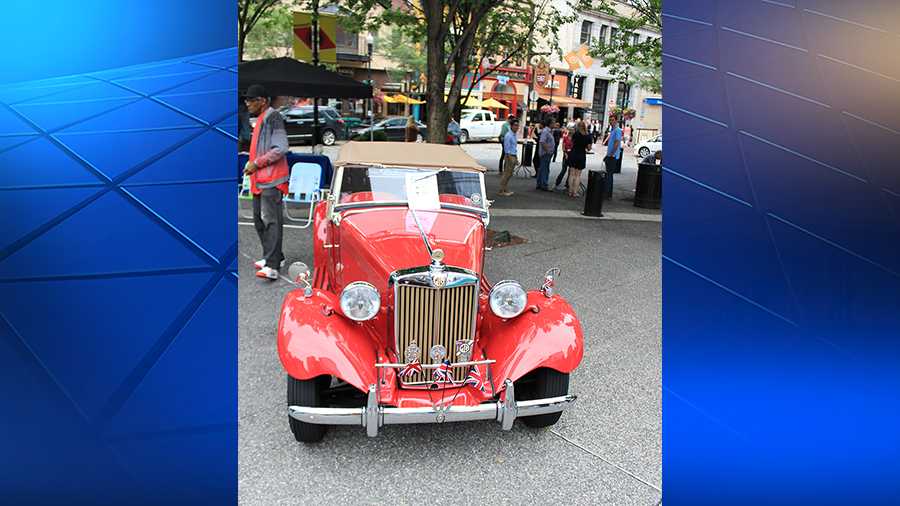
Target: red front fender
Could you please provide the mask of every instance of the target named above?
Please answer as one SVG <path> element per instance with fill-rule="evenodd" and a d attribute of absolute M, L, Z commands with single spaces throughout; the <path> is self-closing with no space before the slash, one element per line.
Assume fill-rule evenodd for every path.
<path fill-rule="evenodd" d="M 515 381 L 535 369 L 544 367 L 567 373 L 575 369 L 582 359 L 584 341 L 582 328 L 571 306 L 560 296 L 546 297 L 540 292 L 531 290 L 528 294 L 528 304 L 524 314 L 509 320 L 503 320 L 495 315 L 487 308 L 481 330 L 482 341 L 487 357 L 496 360 L 492 370 L 493 379 L 498 385 L 507 378 Z"/>
<path fill-rule="evenodd" d="M 376 341 L 365 326 L 349 320 L 338 313 L 339 303 L 336 295 L 316 289 L 310 297 L 304 297 L 301 289 L 286 294 L 279 323 L 277 344 L 280 361 L 289 375 L 298 379 L 310 379 L 323 374 L 338 377 L 362 391 L 366 392 L 371 384 L 375 383 Z"/>

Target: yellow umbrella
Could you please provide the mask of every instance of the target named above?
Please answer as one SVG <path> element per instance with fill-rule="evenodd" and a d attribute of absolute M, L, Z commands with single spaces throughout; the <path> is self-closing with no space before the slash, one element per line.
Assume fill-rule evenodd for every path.
<path fill-rule="evenodd" d="M 485 108 L 503 109 L 507 111 L 508 107 L 502 103 L 492 98 L 488 98 L 487 100 L 482 101 L 481 106 Z"/>
<path fill-rule="evenodd" d="M 384 102 L 389 103 L 398 103 L 397 99 L 394 97 L 386 95 L 384 95 L 383 100 Z"/>

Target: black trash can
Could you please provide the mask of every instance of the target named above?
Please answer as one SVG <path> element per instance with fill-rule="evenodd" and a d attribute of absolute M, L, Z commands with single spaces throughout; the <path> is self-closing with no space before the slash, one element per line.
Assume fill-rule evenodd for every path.
<path fill-rule="evenodd" d="M 584 210 L 582 214 L 586 216 L 602 217 L 602 205 L 605 186 L 606 172 L 597 170 L 588 170 L 587 187 L 585 194 L 585 203 Z"/>
<path fill-rule="evenodd" d="M 520 163 L 522 166 L 529 167 L 533 164 L 531 162 L 532 160 L 534 147 L 534 143 L 530 142 L 523 142 L 522 153 Z"/>
<path fill-rule="evenodd" d="M 661 205 L 661 193 L 662 189 L 661 172 L 661 165 L 640 163 L 638 166 L 638 172 L 635 191 L 634 206 L 643 208 L 654 209 L 660 209 Z"/>

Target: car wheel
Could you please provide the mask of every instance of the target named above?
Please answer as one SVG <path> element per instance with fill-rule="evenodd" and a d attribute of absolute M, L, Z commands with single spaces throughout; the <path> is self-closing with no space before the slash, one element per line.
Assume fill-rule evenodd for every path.
<path fill-rule="evenodd" d="M 469 135 L 467 131 L 468 130 L 462 130 L 459 136 L 459 143 L 462 144 L 466 143 L 468 141 Z"/>
<path fill-rule="evenodd" d="M 521 400 L 539 399 L 563 396 L 568 395 L 569 374 L 546 368 L 541 368 L 529 375 L 530 383 L 522 389 Z M 537 428 L 552 426 L 561 418 L 562 412 L 524 417 L 520 418 L 527 426 Z M 516 392 L 521 391 L 516 384 Z"/>
<path fill-rule="evenodd" d="M 420 142 L 418 143 L 424 142 L 423 136 L 421 134 L 417 134 L 416 142 Z"/>
<path fill-rule="evenodd" d="M 321 403 L 320 393 L 322 381 L 318 378 L 306 380 L 299 380 L 287 375 L 287 402 L 289 406 L 293 405 L 311 407 L 318 407 Z M 304 423 L 289 416 L 289 422 L 291 430 L 297 441 L 307 443 L 318 442 L 323 438 L 327 430 L 327 425 Z"/>
<path fill-rule="evenodd" d="M 644 158 L 650 155 L 650 149 L 645 146 L 639 149 L 639 154 L 641 158 Z"/>
<path fill-rule="evenodd" d="M 336 139 L 335 131 L 328 129 L 330 130 L 325 130 L 322 134 L 321 138 L 324 145 L 329 146 L 333 145 Z"/>

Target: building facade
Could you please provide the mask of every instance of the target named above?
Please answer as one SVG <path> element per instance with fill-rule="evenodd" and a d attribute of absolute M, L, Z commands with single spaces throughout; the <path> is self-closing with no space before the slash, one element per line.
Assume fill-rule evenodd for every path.
<path fill-rule="evenodd" d="M 616 107 L 635 109 L 636 116 L 630 123 L 636 134 L 636 140 L 661 132 L 661 96 L 642 89 L 637 85 L 618 81 L 599 59 L 594 59 L 591 65 L 572 71 L 568 63 L 554 54 L 549 60 L 550 67 L 556 70 L 556 86 L 553 93 L 578 101 L 567 107 L 561 106 L 561 117 L 579 117 L 602 120 L 607 125 L 609 112 Z M 560 27 L 558 34 L 562 55 L 578 51 L 584 46 L 589 47 L 599 40 L 609 43 L 619 29 L 616 20 L 607 14 L 593 11 L 572 10 L 565 1 L 556 0 L 557 7 L 562 12 L 575 14 L 576 20 Z M 640 29 L 635 32 L 636 42 L 642 42 L 650 38 L 661 38 L 660 32 L 648 29 Z M 537 86 L 538 93 L 543 97 L 547 93 Z M 623 14 L 625 7 L 619 6 Z"/>

